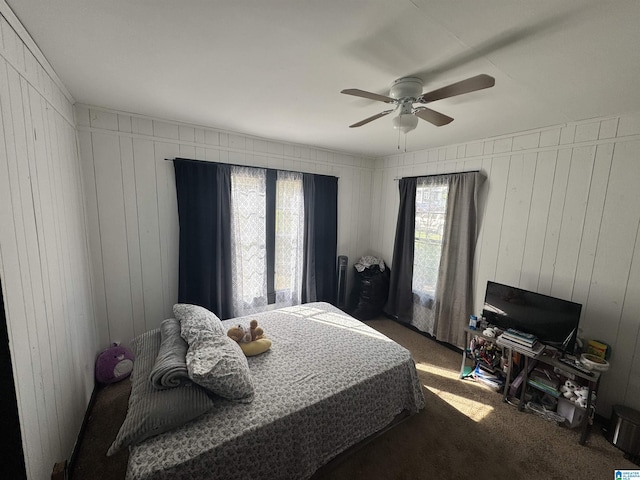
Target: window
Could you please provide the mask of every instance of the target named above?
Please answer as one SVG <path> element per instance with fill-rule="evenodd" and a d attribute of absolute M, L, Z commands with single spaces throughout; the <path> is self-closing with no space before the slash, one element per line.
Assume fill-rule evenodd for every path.
<path fill-rule="evenodd" d="M 317 301 L 334 302 L 336 293 L 337 219 L 338 177 L 324 175 L 288 172 L 271 169 L 236 166 L 211 162 L 176 158 L 174 164 L 180 226 L 178 302 L 201 305 L 224 319 L 281 306 Z"/>
<path fill-rule="evenodd" d="M 478 189 L 484 177 L 478 172 L 463 172 L 425 177 L 410 177 L 400 179 L 399 186 L 400 199 L 395 240 L 388 301 L 385 307 L 386 313 L 440 340 L 462 348 L 465 342 L 465 324 L 462 320 L 473 310 L 472 278 L 477 226 L 476 201 Z"/>
<path fill-rule="evenodd" d="M 231 173 L 231 218 L 232 265 L 234 313 L 241 316 L 247 309 L 263 307 L 267 305 L 266 291 L 267 282 L 266 259 L 266 176 L 264 170 L 244 168 L 232 168 Z"/>
<path fill-rule="evenodd" d="M 301 299 L 304 216 L 302 174 L 251 168 L 233 167 L 231 171 L 231 184 L 232 266 L 234 311 L 237 316 L 258 312 L 266 309 L 271 305 L 277 308 L 301 303 Z"/>
<path fill-rule="evenodd" d="M 418 295 L 432 300 L 435 295 L 441 254 L 447 204 L 448 187 L 447 183 L 429 181 L 425 179 L 419 179 L 416 189 L 415 241 L 414 246 L 414 266 L 412 284 L 412 291 Z"/>
<path fill-rule="evenodd" d="M 276 295 L 276 303 L 280 306 L 301 304 L 300 296 L 302 279 L 304 224 L 304 203 L 302 179 L 302 174 L 278 171 L 276 190 L 275 248 L 275 254 L 274 283 Z"/>

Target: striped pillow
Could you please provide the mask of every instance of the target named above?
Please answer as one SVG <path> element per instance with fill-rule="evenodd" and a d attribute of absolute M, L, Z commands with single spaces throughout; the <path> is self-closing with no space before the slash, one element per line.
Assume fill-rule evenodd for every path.
<path fill-rule="evenodd" d="M 125 419 L 114 441 L 107 452 L 107 456 L 111 456 L 121 448 L 138 443 L 148 438 L 178 427 L 210 410 L 214 405 L 214 401 L 209 397 L 204 389 L 195 384 L 184 385 L 166 390 L 156 390 L 148 379 L 160 348 L 161 342 L 160 328 L 147 332 L 135 338 L 131 344 L 136 358 L 131 378 L 132 388 Z"/>

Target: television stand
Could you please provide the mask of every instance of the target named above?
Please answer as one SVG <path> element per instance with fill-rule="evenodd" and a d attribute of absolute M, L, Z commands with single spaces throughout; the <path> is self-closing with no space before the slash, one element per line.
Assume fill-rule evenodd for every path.
<path fill-rule="evenodd" d="M 525 347 L 519 348 L 509 345 L 501 344 L 500 337 L 496 338 L 483 335 L 481 330 L 474 330 L 467 327 L 465 331 L 466 346 L 462 353 L 462 364 L 459 378 L 464 378 L 467 355 L 467 349 L 473 335 L 502 347 L 507 352 L 508 364 L 503 393 L 503 401 L 507 402 L 510 388 L 513 384 L 521 385 L 518 407 L 519 412 L 524 409 L 526 391 L 528 387 L 539 388 L 529 381 L 529 374 L 537 361 L 552 367 L 562 377 L 573 380 L 578 379 L 588 386 L 586 413 L 581 421 L 581 432 L 579 440 L 580 445 L 585 445 L 590 429 L 590 412 L 592 408 L 592 395 L 598 391 L 601 372 L 588 370 L 567 358 L 556 358 L 546 349 L 539 352 L 533 352 Z M 524 357 L 524 367 L 516 379 L 511 378 L 514 353 L 518 353 Z M 553 396 L 562 397 L 558 391 Z M 550 393 L 546 389 L 544 393 Z"/>
<path fill-rule="evenodd" d="M 537 359 L 542 355 L 545 349 L 544 345 L 539 345 L 539 348 L 534 351 L 525 347 L 519 347 L 509 343 L 503 343 L 501 338 L 499 336 L 496 340 L 496 344 L 499 345 L 508 351 L 508 359 L 507 378 L 504 391 L 503 392 L 503 401 L 507 401 L 508 394 L 511 384 L 511 380 L 513 353 L 516 352 L 524 356 L 524 364 L 522 384 L 524 386 L 521 390 L 521 397 L 517 410 L 522 411 L 524 407 L 524 398 L 528 381 L 528 376 L 534 365 L 530 365 L 530 359 Z"/>

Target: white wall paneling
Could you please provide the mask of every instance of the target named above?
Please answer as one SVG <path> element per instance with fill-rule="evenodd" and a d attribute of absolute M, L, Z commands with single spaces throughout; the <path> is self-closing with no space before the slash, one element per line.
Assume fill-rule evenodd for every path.
<path fill-rule="evenodd" d="M 509 165 L 504 204 L 503 222 L 509 224 L 520 224 L 520 228 L 514 229 L 507 229 L 502 233 L 499 245 L 498 261 L 496 265 L 496 276 L 504 279 L 507 284 L 518 284 L 520 279 L 520 273 L 522 263 L 531 197 L 533 172 L 535 172 L 536 162 L 535 154 L 532 158 L 526 158 L 521 154 L 512 156 Z"/>
<path fill-rule="evenodd" d="M 386 212 L 381 219 L 372 211 L 372 249 L 391 261 L 396 220 L 398 201 L 397 178 L 406 175 L 405 164 L 412 163 L 412 175 L 418 175 L 479 169 L 488 177 L 480 193 L 481 222 L 475 259 L 474 302 L 476 313 L 481 311 L 487 279 L 582 303 L 581 333 L 584 338 L 601 340 L 612 346 L 611 370 L 603 376 L 597 412 L 609 418 L 612 405 L 620 403 L 640 409 L 640 382 L 636 373 L 640 365 L 640 316 L 640 250 L 638 233 L 640 226 L 640 161 L 640 113 L 620 117 L 597 119 L 432 150 L 377 159 L 373 177 L 372 204 Z"/>
<path fill-rule="evenodd" d="M 536 167 L 534 176 L 530 180 L 532 184 L 532 191 L 526 233 L 524 241 L 523 260 L 519 275 L 519 285 L 526 289 L 535 291 L 539 288 L 540 272 L 548 224 L 549 211 L 558 155 L 557 150 L 539 151 L 536 156 Z M 485 284 L 478 282 L 476 291 L 480 299 L 484 292 Z M 487 261 L 492 262 L 492 255 L 486 255 Z M 487 207 L 485 214 L 490 211 Z"/>
<path fill-rule="evenodd" d="M 301 145 L 285 144 L 248 136 L 80 105 L 76 105 L 78 132 L 89 219 L 88 223 L 92 262 L 95 274 L 95 301 L 98 322 L 99 344 L 102 348 L 114 341 L 129 342 L 134 336 L 159 325 L 162 320 L 172 316 L 172 306 L 177 301 L 179 226 L 173 164 L 168 159 L 182 157 L 262 167 L 287 169 L 338 176 L 338 255 L 348 255 L 351 265 L 369 251 L 370 237 L 372 174 L 375 161 Z"/>
<path fill-rule="evenodd" d="M 159 227 L 158 196 L 163 193 L 157 193 L 156 164 L 154 144 L 151 140 L 135 138 L 133 142 L 133 146 L 136 186 L 136 198 L 127 201 L 133 201 L 137 203 L 139 224 L 138 231 L 139 237 L 138 241 L 141 257 L 143 293 L 145 318 L 145 328 L 157 326 L 164 319 L 169 317 L 171 312 L 165 312 L 165 308 L 163 296 L 163 285 L 160 246 L 161 239 Z M 117 151 L 111 160 L 117 162 Z M 100 210 L 109 206 L 99 205 Z M 108 261 L 108 257 L 105 258 L 103 252 L 103 261 Z M 111 324 L 112 317 L 108 317 L 109 324 Z M 129 234 L 136 234 L 135 230 Z M 127 282 L 126 278 L 121 280 Z M 143 332 L 134 332 L 138 334 Z"/>
<path fill-rule="evenodd" d="M 23 41 L 24 31 L 2 2 L 0 6 L 0 28 L 2 35 L 0 46 L 0 226 L 0 266 L 17 400 L 27 473 L 30 479 L 48 478 L 55 463 L 70 458 L 93 387 L 93 366 L 96 350 L 96 339 L 91 291 L 91 275 L 86 237 L 84 201 L 71 104 L 67 92 L 59 88 L 59 81 L 31 40 Z"/>

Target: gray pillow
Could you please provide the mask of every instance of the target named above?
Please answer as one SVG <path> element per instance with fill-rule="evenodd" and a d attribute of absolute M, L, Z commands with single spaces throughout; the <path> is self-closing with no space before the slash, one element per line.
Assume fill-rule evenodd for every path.
<path fill-rule="evenodd" d="M 237 343 L 226 335 L 216 335 L 210 332 L 203 332 L 189 344 L 189 348 L 186 357 L 187 368 L 189 376 L 195 383 L 220 396 L 230 400 L 249 402 L 253 400 L 254 392 L 254 386 L 246 357 Z"/>
<path fill-rule="evenodd" d="M 194 384 L 185 385 L 165 390 L 156 390 L 148 379 L 160 348 L 161 342 L 160 328 L 147 332 L 135 338 L 131 344 L 136 358 L 131 378 L 132 388 L 125 419 L 114 441 L 106 454 L 110 456 L 123 447 L 141 442 L 145 439 L 178 427 L 210 410 L 214 405 L 214 401 L 209 397 L 204 389 Z"/>
<path fill-rule="evenodd" d="M 160 389 L 173 388 L 191 382 L 188 373 L 186 363 L 186 353 L 188 349 L 188 345 L 181 336 L 181 329 L 179 321 L 173 318 L 163 320 L 160 326 L 161 338 L 161 345 L 152 370 L 150 374 L 150 380 L 155 389 Z"/>
<path fill-rule="evenodd" d="M 202 332 L 211 332 L 217 335 L 226 335 L 226 332 L 219 318 L 212 312 L 203 307 L 190 304 L 175 304 L 173 307 L 174 316 L 180 322 L 181 328 L 181 334 L 184 340 L 189 344 L 196 340 Z"/>

